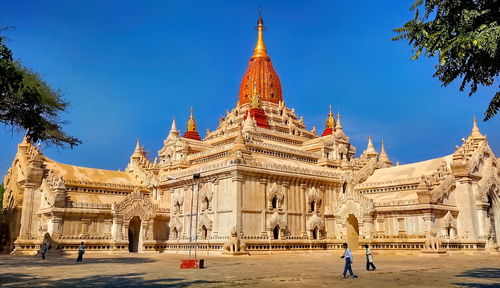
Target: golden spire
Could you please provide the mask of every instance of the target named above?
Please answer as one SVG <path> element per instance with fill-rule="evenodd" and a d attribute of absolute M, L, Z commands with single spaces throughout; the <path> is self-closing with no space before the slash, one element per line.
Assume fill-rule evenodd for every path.
<path fill-rule="evenodd" d="M 201 138 L 198 133 L 197 130 L 196 122 L 194 118 L 194 110 L 191 106 L 190 117 L 187 124 L 187 129 L 185 133 L 184 134 L 184 138 L 186 138 L 201 141 Z"/>
<path fill-rule="evenodd" d="M 333 129 L 335 128 L 335 119 L 332 112 L 332 107 L 330 104 L 329 109 L 329 113 L 328 117 L 326 121 L 326 129 L 330 128 Z"/>
<path fill-rule="evenodd" d="M 253 93 L 251 103 L 251 107 L 254 108 L 260 108 L 261 106 L 260 96 L 259 95 L 257 91 L 256 84 L 254 84 Z"/>
<path fill-rule="evenodd" d="M 269 58 L 265 45 L 263 35 L 264 26 L 263 21 L 261 14 L 261 9 L 259 9 L 259 17 L 257 23 L 257 28 L 258 34 L 257 41 L 252 58 L 259 57 Z"/>
<path fill-rule="evenodd" d="M 195 122 L 194 115 L 194 111 L 193 107 L 191 107 L 190 112 L 190 117 L 187 124 L 187 131 L 191 131 L 193 132 L 197 131 L 196 120 Z"/>

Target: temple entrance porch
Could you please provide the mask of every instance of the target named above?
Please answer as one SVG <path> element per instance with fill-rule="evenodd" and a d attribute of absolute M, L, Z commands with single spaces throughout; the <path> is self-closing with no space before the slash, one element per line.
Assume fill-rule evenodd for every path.
<path fill-rule="evenodd" d="M 141 236 L 141 220 L 138 216 L 134 216 L 130 221 L 128 229 L 128 239 L 129 243 L 128 248 L 129 248 L 129 252 L 139 252 L 139 248 L 140 246 L 139 244 Z"/>
<path fill-rule="evenodd" d="M 359 226 L 357 218 L 353 214 L 349 214 L 346 220 L 347 226 L 346 224 L 347 243 L 350 248 L 354 251 L 358 250 L 359 242 L 358 244 L 359 234 Z"/>

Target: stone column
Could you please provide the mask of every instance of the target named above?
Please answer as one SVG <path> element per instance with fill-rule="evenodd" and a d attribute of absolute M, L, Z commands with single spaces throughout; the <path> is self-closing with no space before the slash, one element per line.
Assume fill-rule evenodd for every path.
<path fill-rule="evenodd" d="M 307 210 L 306 206 L 307 200 L 307 196 L 306 192 L 307 186 L 306 184 L 300 184 L 300 194 L 301 214 L 301 227 L 302 235 L 303 237 L 307 237 L 308 233 L 307 234 L 306 216 Z"/>
<path fill-rule="evenodd" d="M 364 226 L 363 224 L 364 230 L 364 237 L 367 239 L 371 239 L 371 235 L 373 224 L 373 218 L 369 216 L 365 216 L 363 219 Z"/>
<path fill-rule="evenodd" d="M 398 234 L 401 235 L 406 235 L 406 228 L 405 221 L 405 217 L 399 217 L 397 218 L 398 224 Z"/>
<path fill-rule="evenodd" d="M 117 240 L 123 240 L 123 227 L 122 229 L 123 223 L 123 219 L 121 218 L 116 217 L 112 219 L 114 220 L 113 221 L 111 229 L 112 239 L 116 241 Z"/>
<path fill-rule="evenodd" d="M 377 235 L 382 236 L 380 235 L 385 235 L 385 227 L 384 222 L 385 224 L 385 218 L 379 216 L 377 219 Z"/>
<path fill-rule="evenodd" d="M 261 177 L 260 182 L 260 186 L 259 188 L 261 192 L 262 196 L 262 200 L 261 219 L 261 236 L 262 236 L 266 237 L 268 233 L 267 234 L 266 228 L 266 224 L 267 218 L 266 220 L 267 202 L 267 190 L 266 192 L 267 184 L 267 179 Z"/>
<path fill-rule="evenodd" d="M 457 206 L 460 212 L 457 218 L 457 231 L 459 236 L 468 238 L 470 237 L 474 238 L 476 235 L 476 226 L 478 226 L 477 215 L 474 210 L 476 209 L 475 202 L 475 197 L 472 185 L 472 179 L 464 177 L 459 179 L 459 180 L 456 184 L 455 194 Z"/>
<path fill-rule="evenodd" d="M 53 239 L 57 239 L 61 236 L 62 232 L 62 218 L 58 216 L 53 215 L 48 222 L 47 231 L 51 236 Z"/>
<path fill-rule="evenodd" d="M 487 239 L 489 232 L 489 223 L 486 222 L 490 220 L 487 217 L 487 212 L 489 207 L 489 203 L 485 203 L 481 202 L 477 204 L 477 211 L 478 225 L 477 229 L 478 233 L 478 236 L 483 237 Z"/>
<path fill-rule="evenodd" d="M 104 225 L 103 236 L 106 237 L 111 237 L 112 221 L 113 223 L 112 219 L 104 219 Z"/>
<path fill-rule="evenodd" d="M 233 191 L 235 191 L 235 205 L 233 210 L 235 214 L 236 218 L 236 226 L 239 231 L 238 232 L 239 235 L 243 235 L 242 218 L 242 194 L 244 178 L 243 176 L 235 173 L 232 177 L 233 187 Z"/>
<path fill-rule="evenodd" d="M 214 191 L 213 190 L 212 206 L 212 210 L 214 214 L 213 217 L 214 217 L 212 230 L 210 234 L 210 238 L 215 237 L 218 235 L 218 197 L 219 183 L 220 179 L 217 179 L 214 183 L 213 187 Z"/>

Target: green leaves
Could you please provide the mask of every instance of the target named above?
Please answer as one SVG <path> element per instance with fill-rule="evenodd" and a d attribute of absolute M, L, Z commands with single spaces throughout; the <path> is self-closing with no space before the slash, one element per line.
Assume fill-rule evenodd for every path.
<path fill-rule="evenodd" d="M 12 53 L 4 43 L 4 39 L 0 34 L 0 123 L 11 126 L 17 129 L 24 129 L 31 140 L 35 142 L 39 140 L 51 144 L 63 147 L 69 145 L 71 148 L 81 143 L 80 140 L 67 134 L 62 129 L 62 125 L 66 123 L 59 118 L 60 113 L 66 110 L 68 103 L 64 101 L 60 90 L 53 90 L 39 75 L 27 68 L 23 67 L 21 63 L 13 61 Z"/>
<path fill-rule="evenodd" d="M 493 85 L 497 81 L 500 70 L 500 54 L 499 50 L 500 36 L 500 11 L 496 0 L 416 0 L 411 7 L 411 11 L 415 11 L 415 16 L 401 27 L 393 30 L 398 35 L 391 39 L 395 41 L 406 39 L 414 52 L 411 59 L 416 60 L 423 54 L 429 57 L 438 56 L 438 64 L 433 76 L 438 78 L 445 86 L 457 79 L 462 79 L 460 90 L 463 91 L 468 85 L 470 89 L 469 96 L 477 91 L 479 85 L 488 86 Z M 488 108 L 485 113 L 485 122 L 499 111 L 499 91 L 492 99 Z M 424 16 L 420 16 L 420 9 L 425 10 Z"/>

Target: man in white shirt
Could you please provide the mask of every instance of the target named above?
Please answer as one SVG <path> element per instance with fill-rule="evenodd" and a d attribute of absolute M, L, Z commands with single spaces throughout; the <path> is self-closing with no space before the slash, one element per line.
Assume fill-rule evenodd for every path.
<path fill-rule="evenodd" d="M 351 265 L 353 262 L 353 256 L 351 251 L 347 243 L 344 243 L 343 246 L 344 250 L 345 248 L 343 256 L 341 256 L 341 258 L 345 258 L 345 265 L 343 275 L 344 278 L 346 278 L 346 274 L 349 269 L 349 271 L 350 277 L 355 278 L 359 277 L 353 273 Z"/>

